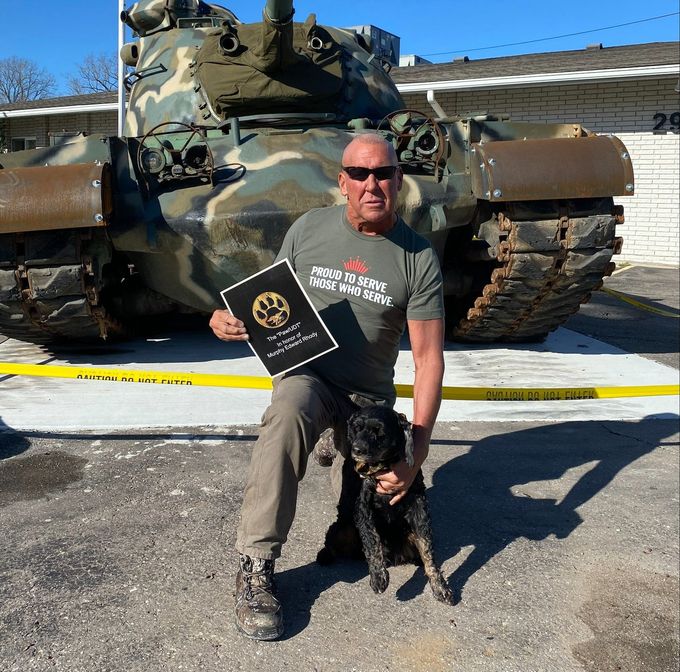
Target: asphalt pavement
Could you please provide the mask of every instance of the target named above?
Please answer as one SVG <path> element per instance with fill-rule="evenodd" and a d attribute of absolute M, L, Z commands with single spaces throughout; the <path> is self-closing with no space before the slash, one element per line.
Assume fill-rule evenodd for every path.
<path fill-rule="evenodd" d="M 679 308 L 680 279 L 678 269 L 628 264 L 621 264 L 613 276 L 605 279 L 605 288 L 625 293 L 628 298 L 643 304 L 647 309 L 638 307 L 623 300 L 600 291 L 593 294 L 593 298 L 568 320 L 565 327 L 643 357 L 679 369 L 678 350 L 680 339 L 680 320 L 668 317 L 660 313 L 678 314 Z"/>
<path fill-rule="evenodd" d="M 0 670 L 11 672 L 39 670 L 92 671 L 238 670 L 524 672 L 677 672 L 678 658 L 678 399 L 631 400 L 604 406 L 605 400 L 574 402 L 459 402 L 467 406 L 444 406 L 424 469 L 432 511 L 437 556 L 457 598 L 454 607 L 435 602 L 421 570 L 410 565 L 390 568 L 390 586 L 384 595 L 372 594 L 364 563 L 344 562 L 321 568 L 313 561 L 335 512 L 326 469 L 312 463 L 301 486 L 296 520 L 276 571 L 285 611 L 286 633 L 279 642 L 260 643 L 242 639 L 231 622 L 235 568 L 233 544 L 242 489 L 257 425 L 239 420 L 262 411 L 265 399 L 222 393 L 220 424 L 201 425 L 201 414 L 190 414 L 184 393 L 141 385 L 120 394 L 99 380 L 72 392 L 65 381 L 0 376 Z M 620 384 L 678 382 L 678 320 L 660 313 L 678 312 L 678 269 L 631 267 L 607 280 L 606 287 L 625 293 L 643 308 L 601 292 L 545 344 L 497 349 L 449 346 L 447 355 L 467 384 L 482 380 L 472 373 L 492 365 L 512 382 L 541 384 L 570 376 L 634 377 Z M 104 362 L 110 366 L 177 367 L 188 362 L 155 360 L 159 351 L 173 354 L 172 343 L 197 336 L 180 332 L 139 347 L 134 344 L 116 351 L 37 353 L 14 342 L 0 343 L 1 360 Z M 189 363 L 198 370 L 211 357 L 205 341 Z M 153 424 L 127 422 L 133 415 L 151 415 L 170 401 Z M 95 405 L 105 410 L 94 424 L 78 411 Z M 245 359 L 231 357 L 228 364 L 247 366 Z"/>

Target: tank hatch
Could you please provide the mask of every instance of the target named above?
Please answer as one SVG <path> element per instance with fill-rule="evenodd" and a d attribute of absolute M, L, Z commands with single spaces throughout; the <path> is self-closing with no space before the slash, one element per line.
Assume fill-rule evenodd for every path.
<path fill-rule="evenodd" d="M 326 29 L 318 25 L 314 13 L 303 23 L 272 21 L 265 10 L 262 23 L 236 25 L 228 21 L 207 36 L 195 59 L 195 74 L 212 109 L 219 118 L 277 113 L 311 112 L 333 113 L 338 109 L 342 94 L 344 77 L 341 46 Z"/>

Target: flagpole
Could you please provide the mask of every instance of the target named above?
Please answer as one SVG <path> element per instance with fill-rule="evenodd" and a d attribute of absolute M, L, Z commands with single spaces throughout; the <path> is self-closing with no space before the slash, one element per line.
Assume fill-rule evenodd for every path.
<path fill-rule="evenodd" d="M 125 0 L 118 0 L 118 14 L 117 18 L 118 22 L 118 137 L 123 136 L 124 128 L 126 107 L 125 94 L 125 90 L 123 81 L 125 73 L 125 65 L 121 58 L 120 53 L 124 43 L 124 34 L 125 24 L 121 21 L 120 17 L 125 8 Z"/>

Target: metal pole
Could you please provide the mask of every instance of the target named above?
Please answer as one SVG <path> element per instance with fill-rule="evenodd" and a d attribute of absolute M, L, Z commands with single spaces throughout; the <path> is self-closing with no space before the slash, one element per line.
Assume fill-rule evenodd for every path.
<path fill-rule="evenodd" d="M 125 0 L 119 0 L 118 5 L 118 14 L 117 18 L 118 22 L 118 137 L 122 136 L 124 131 L 125 115 L 126 110 L 125 91 L 123 80 L 125 72 L 125 67 L 120 55 L 120 51 L 124 43 L 124 34 L 125 24 L 121 21 L 120 16 L 125 7 Z"/>

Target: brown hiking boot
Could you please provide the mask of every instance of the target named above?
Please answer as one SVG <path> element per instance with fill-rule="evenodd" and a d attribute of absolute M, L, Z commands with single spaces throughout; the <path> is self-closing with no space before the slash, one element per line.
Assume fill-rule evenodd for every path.
<path fill-rule="evenodd" d="M 314 459 L 320 466 L 325 467 L 331 466 L 337 453 L 335 442 L 335 433 L 334 428 L 328 428 L 322 432 L 312 452 L 312 455 Z"/>
<path fill-rule="evenodd" d="M 275 595 L 274 575 L 274 560 L 255 558 L 240 554 L 239 559 L 240 567 L 236 579 L 236 591 L 235 610 L 236 624 L 239 630 L 247 637 L 259 640 L 275 640 L 283 634 L 283 622 L 281 606 Z"/>

